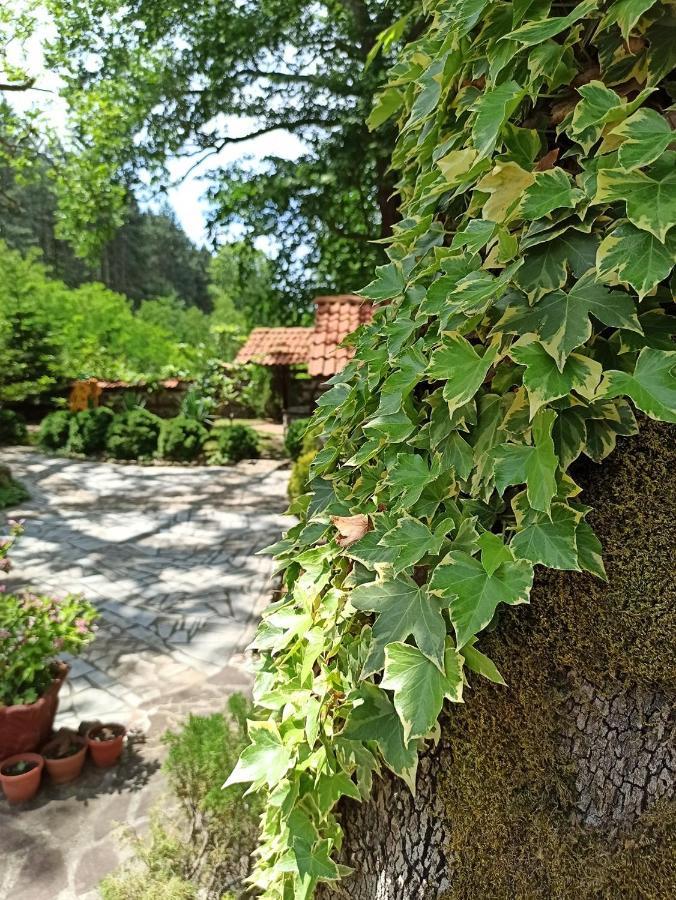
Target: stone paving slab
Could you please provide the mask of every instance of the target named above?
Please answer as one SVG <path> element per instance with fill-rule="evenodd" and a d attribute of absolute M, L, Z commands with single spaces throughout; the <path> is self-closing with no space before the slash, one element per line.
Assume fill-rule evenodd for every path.
<path fill-rule="evenodd" d="M 80 721 L 95 719 L 117 720 L 147 733 L 147 743 L 127 745 L 120 765 L 109 771 L 96 770 L 89 761 L 83 775 L 74 785 L 53 786 L 46 778 L 37 797 L 24 807 L 11 808 L 0 798 L 0 900 L 97 900 L 99 881 L 130 852 L 119 837 L 119 824 L 142 831 L 147 827 L 149 810 L 165 796 L 166 786 L 159 767 L 164 750 L 159 738 L 167 727 L 177 728 L 190 712 L 203 714 L 224 708 L 228 693 L 249 688 L 244 649 L 273 587 L 273 563 L 255 552 L 278 539 L 291 520 L 284 516 L 288 470 L 280 461 L 263 460 L 231 467 L 141 467 L 46 457 L 28 448 L 2 449 L 0 457 L 28 487 L 32 499 L 11 516 L 25 519 L 26 532 L 11 556 L 15 565 L 9 584 L 53 593 L 83 592 L 102 613 L 96 639 L 73 664 L 62 693 L 57 723 L 76 728 Z"/>
<path fill-rule="evenodd" d="M 153 699 L 195 684 L 228 665 L 247 645 L 258 615 L 271 596 L 273 564 L 270 558 L 255 553 L 276 540 L 291 520 L 284 516 L 288 467 L 278 460 L 258 460 L 227 467 L 137 466 L 47 457 L 28 448 L 4 448 L 0 457 L 31 492 L 31 500 L 11 514 L 25 519 L 25 533 L 13 553 L 14 570 L 8 582 L 11 587 L 25 586 L 51 593 L 82 592 L 101 612 L 97 638 L 75 664 L 61 697 L 58 724 L 72 724 L 91 718 L 134 720 L 134 710 Z"/>

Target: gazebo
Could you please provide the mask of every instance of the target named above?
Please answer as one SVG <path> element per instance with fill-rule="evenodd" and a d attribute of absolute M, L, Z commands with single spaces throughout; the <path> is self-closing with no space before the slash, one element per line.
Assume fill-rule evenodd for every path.
<path fill-rule="evenodd" d="M 235 359 L 241 363 L 251 362 L 270 367 L 274 373 L 275 387 L 281 397 L 285 420 L 307 414 L 311 411 L 317 395 L 324 387 L 326 380 L 342 370 L 353 354 L 352 348 L 340 347 L 341 342 L 361 325 L 370 321 L 373 314 L 373 306 L 361 297 L 354 295 L 318 296 L 314 301 L 316 309 L 314 327 L 255 328 Z M 308 377 L 302 380 L 295 378 L 293 368 L 306 365 Z"/>

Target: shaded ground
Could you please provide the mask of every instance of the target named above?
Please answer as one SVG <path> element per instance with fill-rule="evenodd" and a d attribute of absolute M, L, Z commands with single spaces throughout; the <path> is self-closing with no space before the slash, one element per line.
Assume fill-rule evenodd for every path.
<path fill-rule="evenodd" d="M 63 691 L 57 723 L 76 727 L 81 720 L 116 720 L 150 733 L 149 743 L 128 748 L 122 768 L 104 773 L 91 769 L 75 787 L 45 787 L 29 807 L 13 811 L 0 800 L 0 840 L 3 846 L 0 873 L 0 897 L 15 900 L 65 900 L 90 896 L 101 877 L 118 863 L 117 842 L 109 834 L 113 822 L 142 823 L 163 782 L 158 773 L 159 737 L 166 724 L 178 722 L 188 711 L 212 711 L 223 707 L 225 694 L 248 684 L 243 653 L 261 609 L 269 600 L 272 584 L 272 560 L 254 553 L 277 539 L 289 520 L 284 517 L 288 471 L 280 461 L 261 460 L 227 468 L 149 467 L 49 458 L 27 448 L 3 449 L 1 457 L 29 489 L 32 500 L 10 513 L 25 520 L 26 532 L 13 553 L 12 588 L 24 584 L 49 593 L 83 592 L 102 612 L 97 638 L 80 659 L 74 660 L 71 675 Z"/>

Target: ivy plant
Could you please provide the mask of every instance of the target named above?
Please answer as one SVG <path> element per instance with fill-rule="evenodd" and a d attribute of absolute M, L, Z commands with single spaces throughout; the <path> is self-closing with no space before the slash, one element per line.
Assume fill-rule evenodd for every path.
<path fill-rule="evenodd" d="M 676 321 L 669 313 L 671 271 L 676 257 L 676 178 L 670 73 L 676 64 L 674 5 L 650 0 L 550 4 L 549 0 L 423 0 L 427 29 L 402 51 L 372 115 L 372 122 L 399 119 L 393 166 L 399 173 L 402 216 L 388 245 L 389 260 L 362 293 L 379 307 L 374 320 L 355 335 L 356 355 L 321 398 L 313 427 L 323 427 L 323 445 L 312 465 L 311 491 L 297 502 L 298 524 L 275 546 L 287 594 L 265 612 L 254 645 L 260 655 L 254 695 L 263 719 L 250 725 L 250 741 L 228 782 L 249 782 L 266 796 L 254 883 L 265 898 L 311 898 L 317 884 L 347 874 L 340 862 L 341 830 L 335 807 L 342 798 L 367 799 L 375 776 L 387 767 L 415 790 L 417 754 L 438 735 L 442 706 L 462 702 L 465 684 L 480 676 L 502 684 L 501 674 L 481 650 L 481 635 L 507 605 L 527 604 L 536 567 L 588 572 L 605 579 L 603 555 L 571 468 L 581 455 L 601 463 L 621 437 L 637 433 L 636 409 L 655 419 L 676 423 Z"/>

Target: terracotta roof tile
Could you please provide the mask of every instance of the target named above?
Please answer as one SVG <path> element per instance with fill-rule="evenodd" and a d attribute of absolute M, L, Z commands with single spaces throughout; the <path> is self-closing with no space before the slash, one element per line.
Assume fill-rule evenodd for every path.
<path fill-rule="evenodd" d="M 371 305 L 362 298 L 355 295 L 322 296 L 315 299 L 316 311 L 315 326 L 310 340 L 308 364 L 309 375 L 322 375 L 329 376 L 338 373 L 353 355 L 352 348 L 338 348 L 339 344 L 362 324 L 371 320 L 373 312 Z"/>
<path fill-rule="evenodd" d="M 353 348 L 339 348 L 339 344 L 362 324 L 369 322 L 374 314 L 371 305 L 360 297 L 353 295 L 322 296 L 315 299 L 316 315 L 314 328 L 256 328 L 250 335 L 246 343 L 240 350 L 236 362 L 256 362 L 267 366 L 307 363 L 310 376 L 331 376 L 340 371 L 353 356 Z"/>
<path fill-rule="evenodd" d="M 288 328 L 258 328 L 253 330 L 244 346 L 240 350 L 236 358 L 236 362 L 241 363 L 253 362 L 268 366 L 279 365 L 289 365 L 306 363 L 308 359 L 309 344 L 313 329 L 300 327 Z"/>

